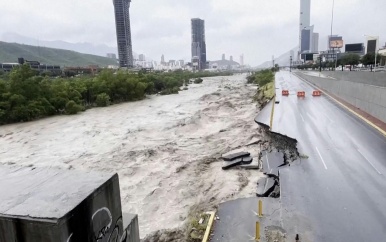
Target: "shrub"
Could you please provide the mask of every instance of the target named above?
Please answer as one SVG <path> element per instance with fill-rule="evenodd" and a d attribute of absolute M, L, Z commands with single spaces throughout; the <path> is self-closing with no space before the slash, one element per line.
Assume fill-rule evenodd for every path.
<path fill-rule="evenodd" d="M 105 107 L 109 105 L 110 105 L 110 97 L 109 95 L 105 93 L 100 93 L 102 94 L 97 95 L 96 99 L 96 103 L 98 107 Z"/>
<path fill-rule="evenodd" d="M 71 99 L 68 103 L 67 101 L 66 107 L 65 109 L 66 113 L 71 115 L 76 114 L 80 111 L 82 111 L 82 107 L 80 105 L 76 104 L 76 102 L 72 100 Z"/>

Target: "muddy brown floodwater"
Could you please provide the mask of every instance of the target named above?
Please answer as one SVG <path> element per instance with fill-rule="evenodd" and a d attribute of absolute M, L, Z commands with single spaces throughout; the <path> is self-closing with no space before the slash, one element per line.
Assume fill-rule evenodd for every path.
<path fill-rule="evenodd" d="M 115 172 L 119 173 L 123 212 L 135 213 L 139 215 L 140 230 L 141 238 L 156 230 L 178 228 L 184 224 L 192 206 L 197 205 L 207 209 L 221 202 L 236 198 L 254 196 L 257 180 L 262 174 L 257 171 L 234 170 L 222 171 L 221 154 L 235 149 L 246 150 L 257 156 L 259 149 L 253 146 L 245 147 L 249 142 L 260 138 L 258 127 L 253 121 L 258 109 L 252 99 L 257 87 L 246 84 L 245 75 L 237 75 L 229 77 L 221 77 L 205 78 L 203 84 L 189 84 L 189 90 L 181 91 L 179 95 L 151 96 L 141 101 L 116 105 L 105 108 L 95 108 L 75 116 L 58 116 L 27 123 L 0 126 L 0 163 L 10 165 L 58 167 L 64 169 L 89 170 L 101 172 Z"/>

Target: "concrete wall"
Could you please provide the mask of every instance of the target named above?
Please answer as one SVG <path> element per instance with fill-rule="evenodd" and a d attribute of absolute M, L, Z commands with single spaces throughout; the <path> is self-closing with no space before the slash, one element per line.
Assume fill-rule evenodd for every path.
<path fill-rule="evenodd" d="M 376 86 L 363 83 L 365 81 L 373 83 L 381 83 L 385 81 L 386 84 L 386 74 L 380 73 L 348 72 L 339 73 L 335 72 L 325 72 L 322 74 L 332 76 L 337 79 L 325 78 L 311 75 L 307 75 L 306 73 L 297 72 L 296 75 L 337 96 L 358 108 L 383 121 L 386 122 L 386 87 Z M 374 78 L 369 78 L 371 74 Z"/>
<path fill-rule="evenodd" d="M 376 72 L 356 71 L 325 71 L 321 73 L 336 79 L 346 81 L 360 83 L 377 86 L 384 87 L 386 87 L 386 72 Z"/>

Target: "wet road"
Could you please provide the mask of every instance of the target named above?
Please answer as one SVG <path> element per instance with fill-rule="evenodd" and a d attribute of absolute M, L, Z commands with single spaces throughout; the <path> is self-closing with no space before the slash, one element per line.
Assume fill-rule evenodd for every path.
<path fill-rule="evenodd" d="M 281 72 L 276 75 L 277 100 L 281 102 L 275 106 L 272 130 L 297 139 L 300 153 L 307 156 L 289 167 L 280 170 L 281 195 L 283 227 L 287 230 L 289 238 L 299 232 L 303 241 L 351 241 L 385 241 L 386 235 L 386 138 L 381 134 L 326 96 L 312 97 L 313 87 L 288 72 Z M 305 99 L 296 97 L 296 91 L 306 91 Z M 283 89 L 289 90 L 289 97 L 280 96 Z"/>

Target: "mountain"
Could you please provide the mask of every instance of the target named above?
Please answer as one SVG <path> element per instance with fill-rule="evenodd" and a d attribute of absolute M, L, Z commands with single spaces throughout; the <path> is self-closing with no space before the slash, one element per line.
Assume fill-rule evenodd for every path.
<path fill-rule="evenodd" d="M 292 49 L 279 56 L 279 57 L 274 59 L 275 64 L 277 64 L 280 66 L 289 66 L 290 61 L 290 57 L 292 54 L 293 61 L 295 60 L 295 56 L 298 50 L 298 47 L 296 47 Z M 271 68 L 272 66 L 272 59 L 271 61 L 267 61 L 256 67 L 260 69 Z"/>
<path fill-rule="evenodd" d="M 83 42 L 85 43 L 71 43 L 59 40 L 55 41 L 50 41 L 40 40 L 24 36 L 14 33 L 9 32 L 1 35 L 0 40 L 1 41 L 12 43 L 16 43 L 28 45 L 47 47 L 61 49 L 70 50 L 78 52 L 101 56 L 106 57 L 106 53 L 117 53 L 117 48 L 104 45 L 95 45 L 91 43 Z"/>
<path fill-rule="evenodd" d="M 44 64 L 48 64 L 64 66 L 82 66 L 97 65 L 101 67 L 105 67 L 109 65 L 117 65 L 116 60 L 105 57 L 95 55 L 78 53 L 74 51 L 59 49 L 43 47 L 28 45 L 12 43 L 2 42 L 0 40 L 0 63 L 16 63 L 19 57 L 22 57 L 27 60 L 34 61 L 38 61 Z"/>

